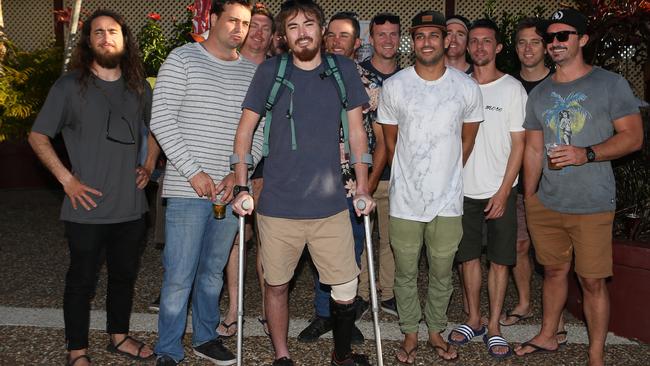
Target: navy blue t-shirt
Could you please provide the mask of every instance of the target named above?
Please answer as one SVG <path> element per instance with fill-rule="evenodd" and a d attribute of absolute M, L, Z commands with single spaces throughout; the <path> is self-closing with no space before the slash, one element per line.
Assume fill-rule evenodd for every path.
<path fill-rule="evenodd" d="M 341 102 L 333 77 L 320 78 L 326 66 L 322 63 L 315 70 L 305 71 L 293 65 L 289 79 L 295 87 L 294 95 L 285 87 L 281 88 L 278 99 L 274 107 L 269 140 L 269 154 L 265 161 L 263 173 L 264 185 L 257 207 L 259 213 L 266 216 L 296 219 L 310 219 L 327 217 L 347 209 L 345 192 L 340 180 L 341 175 L 339 137 Z M 243 107 L 265 116 L 265 104 L 276 74 L 279 56 L 265 61 L 258 68 L 248 90 Z M 353 61 L 339 56 L 335 56 L 343 77 L 347 93 L 349 110 L 366 104 L 369 100 Z M 293 99 L 293 114 L 297 146 L 296 150 L 292 150 L 290 121 L 287 116 L 291 99 Z"/>

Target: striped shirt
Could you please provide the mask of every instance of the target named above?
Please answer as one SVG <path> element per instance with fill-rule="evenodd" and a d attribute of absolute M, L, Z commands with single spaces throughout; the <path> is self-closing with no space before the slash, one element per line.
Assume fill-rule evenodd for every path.
<path fill-rule="evenodd" d="M 167 163 L 163 187 L 163 197 L 199 198 L 188 181 L 200 172 L 205 172 L 218 184 L 231 170 L 229 166 L 229 158 L 233 151 L 234 138 L 241 114 L 241 105 L 257 66 L 251 62 L 242 58 L 234 61 L 223 61 L 210 54 L 198 43 L 191 43 L 173 50 L 159 70 L 153 96 L 151 128 L 167 157 Z M 261 123 L 254 135 L 252 151 L 255 163 L 260 160 L 263 140 Z"/>

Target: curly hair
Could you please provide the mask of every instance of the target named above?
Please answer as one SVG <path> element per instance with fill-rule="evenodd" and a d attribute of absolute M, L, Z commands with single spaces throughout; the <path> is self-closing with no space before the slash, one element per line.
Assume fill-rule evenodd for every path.
<path fill-rule="evenodd" d="M 94 60 L 94 56 L 91 47 L 90 36 L 92 23 L 96 18 L 104 16 L 112 18 L 120 25 L 124 41 L 125 51 L 120 62 L 120 68 L 127 87 L 131 91 L 135 92 L 138 96 L 142 96 L 144 92 L 144 88 L 145 76 L 143 66 L 140 57 L 140 53 L 135 38 L 130 29 L 126 24 L 124 18 L 116 12 L 105 9 L 98 9 L 84 21 L 79 40 L 73 52 L 71 63 L 71 70 L 78 70 L 80 73 L 78 79 L 83 88 L 86 86 L 89 78 L 92 74 L 91 66 Z"/>

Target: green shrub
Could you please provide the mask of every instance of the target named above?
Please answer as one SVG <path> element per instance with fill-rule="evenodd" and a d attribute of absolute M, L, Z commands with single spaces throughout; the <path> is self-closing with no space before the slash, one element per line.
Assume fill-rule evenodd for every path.
<path fill-rule="evenodd" d="M 7 53 L 4 60 L 0 66 L 1 70 L 0 85 L 0 141 L 12 139 L 22 139 L 26 137 L 36 116 L 43 104 L 50 88 L 60 75 L 63 57 L 61 48 L 53 46 L 33 51 L 20 51 L 12 42 L 6 41 Z"/>

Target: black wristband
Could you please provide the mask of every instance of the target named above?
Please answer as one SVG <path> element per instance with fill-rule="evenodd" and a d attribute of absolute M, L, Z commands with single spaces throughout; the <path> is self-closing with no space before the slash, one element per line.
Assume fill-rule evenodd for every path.
<path fill-rule="evenodd" d="M 234 197 L 239 196 L 237 195 L 241 192 L 250 192 L 248 186 L 243 186 L 235 185 L 233 188 L 233 193 Z"/>

